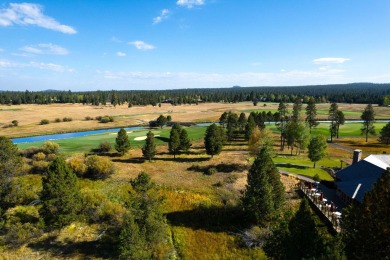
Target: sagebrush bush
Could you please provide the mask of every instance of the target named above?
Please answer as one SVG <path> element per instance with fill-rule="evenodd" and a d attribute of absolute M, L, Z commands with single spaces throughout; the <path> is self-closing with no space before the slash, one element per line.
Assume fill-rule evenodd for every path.
<path fill-rule="evenodd" d="M 53 153 L 49 153 L 51 154 L 47 154 L 46 159 L 48 161 L 54 161 L 57 157 L 57 155 Z"/>
<path fill-rule="evenodd" d="M 34 154 L 32 157 L 33 160 L 36 161 L 44 161 L 46 158 L 46 154 L 42 152 L 37 152 L 39 153 Z"/>
<path fill-rule="evenodd" d="M 50 123 L 51 122 L 47 119 L 42 119 L 40 122 L 41 125 L 45 125 Z"/>
<path fill-rule="evenodd" d="M 68 164 L 69 166 L 75 174 L 79 177 L 80 177 L 84 176 L 87 171 L 87 167 L 85 163 L 83 158 L 75 157 L 73 157 L 68 160 Z"/>
<path fill-rule="evenodd" d="M 41 148 L 35 147 L 30 147 L 20 152 L 21 156 L 28 158 L 32 158 L 35 154 L 40 152 L 42 151 Z"/>
<path fill-rule="evenodd" d="M 106 178 L 115 173 L 115 167 L 114 165 L 108 158 L 100 157 L 96 155 L 93 155 L 86 158 L 86 162 L 88 175 L 89 175 L 94 178 L 102 179 Z"/>
<path fill-rule="evenodd" d="M 217 171 L 218 170 L 214 167 L 211 167 L 209 168 L 205 171 L 206 176 L 207 175 L 212 175 L 216 173 Z"/>
<path fill-rule="evenodd" d="M 104 153 L 105 153 L 109 152 L 112 148 L 111 144 L 108 142 L 107 141 L 100 143 L 100 144 L 98 148 L 99 152 Z"/>
<path fill-rule="evenodd" d="M 57 154 L 59 151 L 59 145 L 56 143 L 51 141 L 47 141 L 42 145 L 41 149 L 43 153 L 48 154 Z"/>
<path fill-rule="evenodd" d="M 33 161 L 32 164 L 33 168 L 32 166 L 32 171 L 38 173 L 42 173 L 47 171 L 49 164 L 49 162 L 43 161 Z"/>

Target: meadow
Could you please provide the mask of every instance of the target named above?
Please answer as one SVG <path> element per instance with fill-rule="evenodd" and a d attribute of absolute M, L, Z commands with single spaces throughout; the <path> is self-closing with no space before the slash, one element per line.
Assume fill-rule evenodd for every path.
<path fill-rule="evenodd" d="M 105 180 L 80 179 L 79 184 L 84 195 L 92 200 L 104 202 L 103 210 L 116 215 L 118 223 L 125 209 L 123 205 L 129 190 L 129 181 L 134 178 L 142 171 L 147 172 L 159 188 L 160 192 L 164 197 L 164 212 L 168 220 L 173 245 L 179 257 L 186 259 L 265 259 L 264 251 L 243 247 L 241 234 L 250 227 L 244 224 L 241 217 L 237 212 L 240 202 L 241 191 L 245 188 L 247 173 L 254 159 L 248 152 L 247 142 L 240 138 L 225 145 L 221 154 L 211 158 L 204 150 L 203 139 L 206 127 L 192 126 L 186 129 L 193 144 L 188 154 L 178 154 L 175 159 L 168 152 L 169 127 L 151 129 L 155 136 L 158 153 L 151 163 L 142 158 L 141 148 L 145 142 L 135 138 L 145 136 L 148 130 L 139 130 L 128 132 L 132 147 L 124 156 L 120 156 L 114 151 L 100 156 L 108 158 L 114 163 L 117 172 Z M 255 108 L 251 102 L 235 104 L 220 103 L 176 106 L 162 104 L 161 108 L 149 106 L 128 108 L 124 106 L 96 108 L 91 106 L 73 105 L 58 105 L 38 106 L 32 105 L 0 107 L 0 123 L 4 125 L 15 119 L 20 120 L 20 126 L 0 129 L 0 135 L 13 137 L 114 127 L 126 127 L 132 125 L 145 125 L 151 120 L 155 120 L 159 114 L 172 115 L 173 121 L 190 122 L 216 121 L 224 111 L 247 112 L 255 110 L 276 111 L 278 103 L 260 103 Z M 77 259 L 96 258 L 109 254 L 102 245 L 97 255 L 95 240 L 104 228 L 97 223 L 88 223 L 80 221 L 60 230 L 45 234 L 15 248 L 0 247 L 0 252 L 5 259 L 25 258 L 34 259 L 40 258 L 55 259 L 64 257 Z M 290 150 L 280 151 L 278 146 L 279 134 L 274 124 L 266 126 L 273 131 L 275 156 L 273 159 L 278 168 L 286 171 L 311 177 L 318 175 L 321 180 L 333 180 L 323 167 L 339 167 L 342 160 L 349 160 L 353 154 L 337 147 L 328 146 L 326 157 L 317 163 L 317 168 L 313 170 L 313 164 L 307 157 L 307 151 L 302 151 L 301 155 L 290 155 Z M 54 141 L 60 145 L 60 154 L 66 158 L 90 153 L 104 141 L 115 144 L 116 132 Z M 377 137 L 370 137 L 368 143 L 363 142 L 360 132 L 361 123 L 349 123 L 340 127 L 340 138 L 334 140 L 338 144 L 353 149 L 360 148 L 367 152 L 390 152 L 389 148 L 378 143 Z M 21 201 L 31 201 L 39 198 L 42 174 L 32 172 L 26 175 L 17 177 L 20 189 L 26 193 Z M 357 119 L 365 105 L 340 104 L 348 112 L 347 119 Z M 95 120 L 85 120 L 85 116 L 95 116 L 111 115 L 115 118 L 114 122 L 105 124 L 99 123 Z M 44 118 L 51 120 L 71 116 L 73 121 L 39 125 L 39 121 Z M 312 133 L 328 135 L 328 123 L 321 123 Z M 287 189 L 293 189 L 295 180 L 283 175 L 282 180 Z M 31 146 L 41 147 L 42 142 L 18 144 L 19 149 L 25 149 Z M 376 108 L 383 118 L 390 118 L 388 108 Z M 205 171 L 211 167 L 216 168 L 216 174 L 206 176 Z M 297 205 L 297 198 L 293 197 L 288 199 L 291 205 Z M 329 104 L 319 104 L 324 112 Z M 376 123 L 378 131 L 385 123 Z M 32 208 L 26 205 L 21 207 Z"/>

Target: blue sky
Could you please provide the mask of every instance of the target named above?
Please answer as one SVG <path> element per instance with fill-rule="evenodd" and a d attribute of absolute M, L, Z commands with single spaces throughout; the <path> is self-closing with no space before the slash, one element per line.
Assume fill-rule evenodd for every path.
<path fill-rule="evenodd" d="M 147 89 L 161 89 L 245 86 L 282 86 L 361 82 L 390 83 L 390 0 L 240 0 L 99 0 L 41 0 L 32 2 L 18 1 L 0 1 L 0 90 L 33 90 L 56 89 L 60 90 Z"/>

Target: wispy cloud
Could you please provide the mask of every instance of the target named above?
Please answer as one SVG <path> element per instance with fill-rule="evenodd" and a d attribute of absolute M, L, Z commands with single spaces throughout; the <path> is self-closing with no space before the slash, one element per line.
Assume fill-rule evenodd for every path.
<path fill-rule="evenodd" d="M 25 46 L 19 49 L 21 50 L 21 51 L 34 54 L 42 54 L 61 55 L 67 55 L 70 53 L 69 52 L 66 48 L 50 43 L 46 44 L 42 43 L 43 44 Z"/>
<path fill-rule="evenodd" d="M 0 60 L 0 69 L 10 69 L 14 68 L 18 69 L 29 68 L 33 68 L 45 70 L 49 70 L 57 72 L 72 72 L 75 70 L 74 69 L 61 65 L 53 63 L 38 62 L 30 61 L 32 62 L 22 63 L 2 59 L 4 60 Z"/>
<path fill-rule="evenodd" d="M 167 9 L 163 9 L 160 14 L 160 15 L 154 18 L 153 19 L 153 24 L 158 24 L 162 22 L 162 21 L 167 19 L 169 17 L 170 11 Z"/>
<path fill-rule="evenodd" d="M 204 0 L 177 0 L 176 4 L 180 6 L 187 7 L 187 8 L 191 8 L 195 6 L 200 6 L 205 4 Z"/>
<path fill-rule="evenodd" d="M 74 34 L 78 32 L 72 27 L 67 25 L 61 24 L 53 18 L 45 15 L 43 12 L 43 8 L 41 5 L 30 3 L 10 3 L 8 8 L 4 8 L 0 10 L 0 26 L 10 26 L 14 24 L 23 25 L 33 25 L 44 28 L 60 32 L 67 34 Z"/>
<path fill-rule="evenodd" d="M 120 51 L 115 54 L 119 57 L 125 57 L 126 55 L 126 53 L 122 52 L 120 52 Z"/>
<path fill-rule="evenodd" d="M 323 65 L 338 64 L 342 64 L 350 60 L 349 58 L 333 57 L 326 57 L 322 58 L 314 59 L 312 62 L 317 65 Z"/>
<path fill-rule="evenodd" d="M 118 38 L 114 36 L 112 36 L 110 40 L 113 42 L 118 43 L 123 43 L 123 41 Z"/>
<path fill-rule="evenodd" d="M 139 50 L 141 50 L 145 51 L 155 49 L 155 46 L 154 46 L 150 44 L 148 44 L 142 41 L 137 40 L 137 41 L 130 42 L 128 43 L 134 46 Z"/>

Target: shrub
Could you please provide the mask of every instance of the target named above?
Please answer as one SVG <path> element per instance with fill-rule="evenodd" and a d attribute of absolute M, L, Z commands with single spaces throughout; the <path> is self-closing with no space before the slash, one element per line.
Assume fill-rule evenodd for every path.
<path fill-rule="evenodd" d="M 98 148 L 99 152 L 104 153 L 105 153 L 109 152 L 112 148 L 111 144 L 108 142 L 107 141 L 100 143 L 100 144 Z"/>
<path fill-rule="evenodd" d="M 57 123 L 61 122 L 61 119 L 60 118 L 57 118 L 53 121 Z"/>
<path fill-rule="evenodd" d="M 46 159 L 46 154 L 42 152 L 39 152 L 35 154 L 32 156 L 32 159 L 35 161 L 42 161 Z"/>
<path fill-rule="evenodd" d="M 41 125 L 45 125 L 50 123 L 51 122 L 47 119 L 42 119 L 40 122 Z"/>
<path fill-rule="evenodd" d="M 225 183 L 232 184 L 236 182 L 238 178 L 239 177 L 235 175 L 231 175 L 229 176 L 225 179 Z"/>
<path fill-rule="evenodd" d="M 42 151 L 41 148 L 35 147 L 30 147 L 20 152 L 21 156 L 28 158 L 32 158 L 35 154 L 40 152 Z"/>
<path fill-rule="evenodd" d="M 217 171 L 218 170 L 214 167 L 209 167 L 211 168 L 206 169 L 205 174 L 208 175 L 212 175 L 216 173 Z"/>
<path fill-rule="evenodd" d="M 46 141 L 42 146 L 41 148 L 43 153 L 44 152 L 46 154 L 57 154 L 59 150 L 59 145 L 57 143 L 50 141 Z"/>
<path fill-rule="evenodd" d="M 54 161 L 57 157 L 57 155 L 53 153 L 51 153 L 47 155 L 46 160 L 52 162 L 50 161 Z"/>
<path fill-rule="evenodd" d="M 84 176 L 87 171 L 87 167 L 84 162 L 84 159 L 77 157 L 73 157 L 68 160 L 68 164 L 69 166 L 76 175 L 80 177 Z"/>
<path fill-rule="evenodd" d="M 68 122 L 72 121 L 72 118 L 70 117 L 64 117 L 63 120 L 63 122 Z"/>
<path fill-rule="evenodd" d="M 49 164 L 49 162 L 43 161 L 33 161 L 32 164 L 33 168 L 31 169 L 35 172 L 40 173 L 46 172 L 48 168 Z"/>
<path fill-rule="evenodd" d="M 99 121 L 102 119 L 102 116 L 96 116 L 95 119 Z"/>
<path fill-rule="evenodd" d="M 115 173 L 115 169 L 114 165 L 109 159 L 100 157 L 96 155 L 92 155 L 92 156 L 87 157 L 86 162 L 87 167 L 87 171 L 90 176 L 94 178 L 103 179 L 108 177 L 112 174 Z"/>
<path fill-rule="evenodd" d="M 13 126 L 18 126 L 19 122 L 16 120 L 14 120 L 11 122 Z"/>
<path fill-rule="evenodd" d="M 89 116 L 86 116 L 85 119 L 86 121 L 90 120 L 94 120 L 94 118 Z"/>
<path fill-rule="evenodd" d="M 99 121 L 102 123 L 114 122 L 114 118 L 111 116 L 103 116 L 105 117 L 101 117 Z"/>

